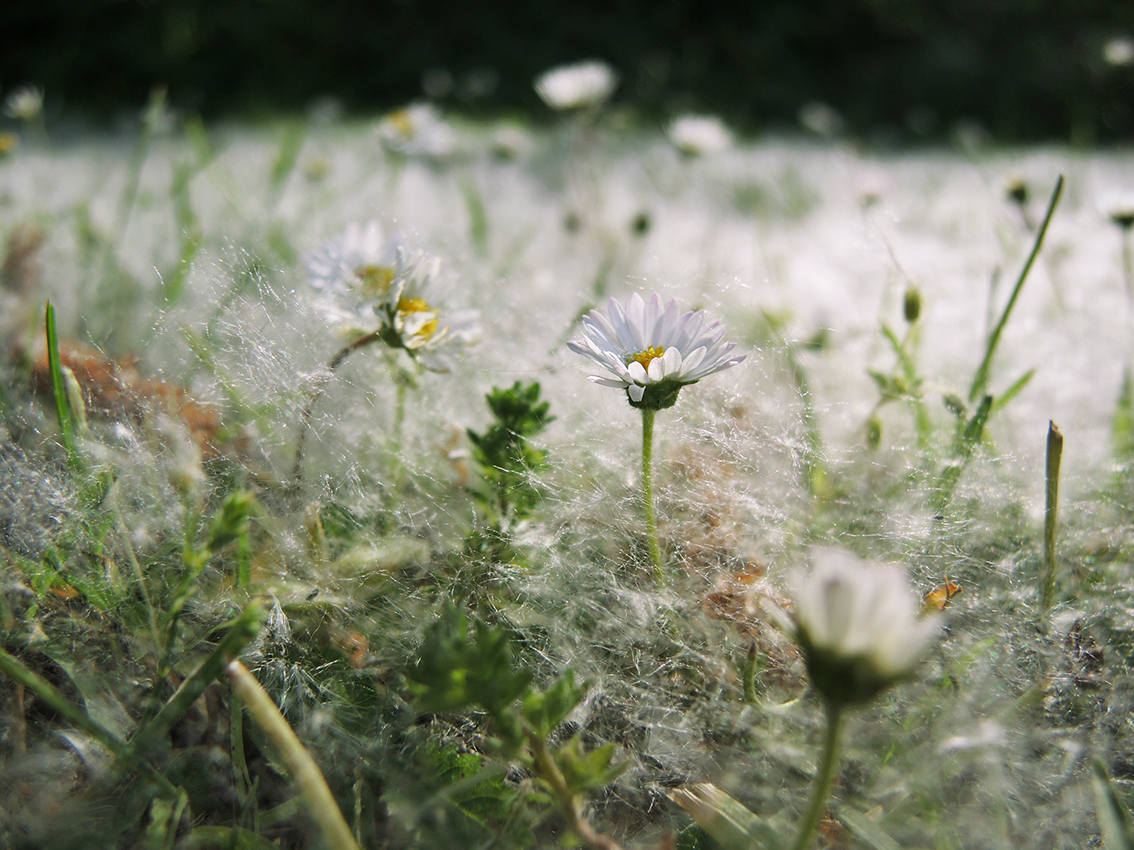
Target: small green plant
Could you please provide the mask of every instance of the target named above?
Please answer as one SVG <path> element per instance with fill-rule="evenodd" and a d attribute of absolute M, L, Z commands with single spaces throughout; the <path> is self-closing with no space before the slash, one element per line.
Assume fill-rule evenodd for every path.
<path fill-rule="evenodd" d="M 495 388 L 485 396 L 494 420 L 483 433 L 466 430 L 473 447 L 473 456 L 482 470 L 487 489 L 472 492 L 489 515 L 492 528 L 503 533 L 520 520 L 528 516 L 543 497 L 532 475 L 546 466 L 546 452 L 531 446 L 529 440 L 540 434 L 555 417 L 549 415 L 550 402 L 540 401 L 541 388 L 538 382 L 526 385 L 517 380 L 510 389 Z"/>
<path fill-rule="evenodd" d="M 597 831 L 583 815 L 583 796 L 612 782 L 626 766 L 615 762 L 613 742 L 588 751 L 577 734 L 556 747 L 552 742 L 554 733 L 589 690 L 586 684 L 577 684 L 570 668 L 543 692 L 531 687 L 532 672 L 516 663 L 508 631 L 477 620 L 470 640 L 468 619 L 462 609 L 447 604 L 438 620 L 429 628 L 417 657 L 405 674 L 408 687 L 415 696 L 418 711 L 436 713 L 476 707 L 488 713 L 496 733 L 495 749 L 502 758 L 521 761 L 535 776 L 542 791 L 535 800 L 552 804 L 561 812 L 576 840 L 596 850 L 615 850 L 619 845 Z"/>

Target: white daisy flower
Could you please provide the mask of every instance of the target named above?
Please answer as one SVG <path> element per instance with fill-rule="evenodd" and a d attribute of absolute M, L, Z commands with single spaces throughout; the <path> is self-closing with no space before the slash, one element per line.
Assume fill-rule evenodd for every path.
<path fill-rule="evenodd" d="M 706 376 L 737 365 L 745 356 L 732 353 L 736 343 L 722 341 L 726 329 L 718 320 L 706 323 L 700 311 L 678 314 L 677 302 L 673 300 L 664 305 L 656 292 L 647 302 L 635 292 L 625 305 L 612 298 L 608 304 L 609 319 L 597 311 L 592 311 L 583 319 L 583 338 L 567 343 L 571 350 L 590 359 L 607 370 L 611 375 L 590 376 L 590 380 L 601 385 L 626 390 L 631 406 L 653 410 L 666 409 L 674 404 L 681 388 Z"/>
<path fill-rule="evenodd" d="M 479 314 L 472 310 L 444 312 L 435 307 L 443 296 L 440 271 L 440 259 L 419 253 L 412 255 L 400 248 L 395 273 L 388 290 L 375 308 L 382 325 L 378 335 L 392 348 L 402 348 L 432 371 L 448 371 L 451 365 L 451 355 L 462 348 L 475 344 L 480 339 Z"/>
<path fill-rule="evenodd" d="M 387 240 L 379 223 L 373 221 L 363 225 L 352 223 L 345 232 L 328 241 L 304 260 L 313 286 L 317 291 L 316 308 L 335 324 L 343 325 L 347 331 L 370 331 L 373 327 L 374 306 L 377 299 L 387 293 L 396 274 L 399 241 L 395 236 Z"/>
<path fill-rule="evenodd" d="M 411 254 L 396 236 L 386 239 L 378 222 L 371 222 L 364 226 L 354 224 L 305 260 L 314 288 L 320 292 L 315 305 L 326 316 L 352 334 L 372 334 L 393 349 L 403 349 L 429 369 L 446 372 L 452 351 L 479 341 L 478 314 L 474 311 L 444 312 L 437 307 L 443 297 L 439 260 L 419 252 Z"/>
<path fill-rule="evenodd" d="M 3 112 L 9 117 L 29 122 L 39 116 L 42 111 L 44 99 L 43 92 L 36 86 L 24 86 L 11 92 L 5 100 Z"/>
<path fill-rule="evenodd" d="M 534 80 L 535 91 L 549 107 L 558 111 L 599 106 L 607 101 L 618 84 L 618 75 L 611 66 L 601 60 L 588 60 L 549 69 Z"/>
<path fill-rule="evenodd" d="M 444 159 L 452 155 L 456 148 L 456 136 L 451 126 L 445 122 L 437 108 L 430 103 L 415 103 L 405 108 L 394 111 L 382 118 L 377 127 L 378 138 L 387 149 L 406 156 L 418 156 L 435 159 Z"/>
<path fill-rule="evenodd" d="M 720 119 L 714 116 L 686 115 L 674 119 L 669 126 L 667 131 L 670 141 L 681 153 L 691 156 L 703 156 L 713 154 L 731 147 L 733 140 L 732 133 Z"/>
<path fill-rule="evenodd" d="M 921 616 L 921 600 L 908 584 L 904 571 L 900 567 L 865 561 L 842 549 L 820 548 L 815 551 L 813 569 L 807 577 L 796 576 L 794 595 L 794 632 L 805 654 L 809 674 L 814 686 L 829 703 L 840 707 L 865 703 L 894 682 L 910 674 L 940 628 L 940 616 Z"/>

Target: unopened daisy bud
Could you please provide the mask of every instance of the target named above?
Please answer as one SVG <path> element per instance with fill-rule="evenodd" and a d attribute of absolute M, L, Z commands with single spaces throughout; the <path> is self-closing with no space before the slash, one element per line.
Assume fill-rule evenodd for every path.
<path fill-rule="evenodd" d="M 920 315 L 921 305 L 921 297 L 920 290 L 915 285 L 910 285 L 905 291 L 903 301 L 903 311 L 906 322 L 912 324 L 917 321 Z"/>
<path fill-rule="evenodd" d="M 921 601 L 909 586 L 903 571 L 899 567 L 864 561 L 842 549 L 817 549 L 811 573 L 795 582 L 794 635 L 803 650 L 810 679 L 822 698 L 835 709 L 865 704 L 894 683 L 910 675 L 941 626 L 938 616 L 920 616 Z"/>

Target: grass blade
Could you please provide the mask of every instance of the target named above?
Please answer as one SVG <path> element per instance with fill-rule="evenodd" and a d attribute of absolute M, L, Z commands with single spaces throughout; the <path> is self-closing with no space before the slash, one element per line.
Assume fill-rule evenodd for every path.
<path fill-rule="evenodd" d="M 1041 596 L 1041 603 L 1044 611 L 1049 610 L 1054 601 L 1056 569 L 1057 565 L 1055 548 L 1057 524 L 1059 483 L 1061 460 L 1063 448 L 1063 436 L 1055 423 L 1049 421 L 1046 450 L 1045 481 L 1044 559 L 1045 565 Z"/>
<path fill-rule="evenodd" d="M 849 809 L 840 808 L 836 816 L 857 838 L 874 850 L 901 850 L 901 846 L 872 819 L 866 815 Z"/>
<path fill-rule="evenodd" d="M 71 469 L 78 471 L 80 464 L 75 442 L 75 432 L 76 416 L 71 407 L 59 351 L 54 305 L 48 300 L 45 310 L 45 326 L 48 360 L 57 417 L 61 432 L 63 442 Z"/>
<path fill-rule="evenodd" d="M 676 789 L 670 793 L 671 799 L 684 809 L 694 821 L 727 850 L 780 850 L 783 845 L 782 839 L 773 827 L 734 798 L 710 783 L 701 783 L 689 787 Z"/>
<path fill-rule="evenodd" d="M 360 850 L 319 768 L 270 697 L 251 673 L 238 661 L 233 660 L 225 669 L 235 690 L 242 698 L 251 714 L 272 740 L 283 756 L 294 779 L 307 801 L 311 815 L 322 830 L 327 847 L 333 850 Z"/>
<path fill-rule="evenodd" d="M 1062 193 L 1064 182 L 1063 175 L 1059 175 L 1054 188 L 1043 220 L 1037 231 L 1032 249 L 1022 269 L 1007 303 L 996 325 L 989 336 L 984 357 L 974 376 L 969 395 L 969 401 L 973 402 L 987 390 L 992 360 L 1004 329 L 1032 266 L 1041 248 L 1049 224 Z"/>
<path fill-rule="evenodd" d="M 1096 812 L 1104 844 L 1107 850 L 1134 850 L 1134 838 L 1132 834 L 1129 814 L 1120 799 L 1105 765 L 1101 760 L 1094 763 L 1092 774 L 1092 783 L 1094 788 L 1096 803 Z"/>

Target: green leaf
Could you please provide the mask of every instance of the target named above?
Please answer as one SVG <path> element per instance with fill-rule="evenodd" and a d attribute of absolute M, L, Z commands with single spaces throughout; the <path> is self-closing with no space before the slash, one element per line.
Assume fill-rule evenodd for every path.
<path fill-rule="evenodd" d="M 727 850 L 782 850 L 784 845 L 781 836 L 767 821 L 754 813 L 734 798 L 710 783 L 704 783 L 673 790 L 669 797 L 680 806 L 711 836 Z"/>
<path fill-rule="evenodd" d="M 439 619 L 427 629 L 424 643 L 415 662 L 405 674 L 407 685 L 416 696 L 418 710 L 426 712 L 442 712 L 474 704 L 483 706 L 499 725 L 504 722 L 505 709 L 526 691 L 533 675 L 529 670 L 515 668 L 508 632 L 477 621 L 474 640 L 470 641 L 467 619 L 462 609 L 446 604 Z M 508 735 L 511 730 L 501 729 Z"/>
<path fill-rule="evenodd" d="M 71 406 L 59 352 L 54 305 L 48 300 L 45 310 L 45 325 L 48 360 L 57 417 L 69 462 L 73 470 L 78 470 L 81 465 L 76 447 L 74 434 L 76 422 L 76 417 Z"/>
<path fill-rule="evenodd" d="M 577 795 L 605 786 L 611 782 L 626 769 L 628 763 L 613 763 L 615 748 L 614 743 L 609 743 L 588 752 L 584 750 L 584 746 L 580 737 L 576 735 L 554 753 L 554 758 L 571 792 Z"/>
<path fill-rule="evenodd" d="M 846 826 L 855 836 L 875 850 L 902 850 L 901 846 L 888 834 L 881 827 L 876 821 L 865 815 L 849 809 L 840 808 L 836 813 L 836 818 Z"/>
<path fill-rule="evenodd" d="M 992 406 L 990 415 L 994 414 L 1004 408 L 1017 395 L 1024 389 L 1036 373 L 1036 369 L 1032 368 L 1014 383 L 1002 394 L 996 398 Z"/>
<path fill-rule="evenodd" d="M 589 687 L 587 683 L 576 686 L 573 671 L 569 669 L 543 693 L 531 692 L 523 699 L 523 716 L 543 738 L 548 737 L 577 705 L 582 701 Z"/>
<path fill-rule="evenodd" d="M 1093 765 L 1092 780 L 1096 801 L 1096 812 L 1104 844 L 1107 850 L 1134 850 L 1134 841 L 1129 814 L 1119 798 L 1117 791 L 1104 763 L 1100 760 Z"/>

